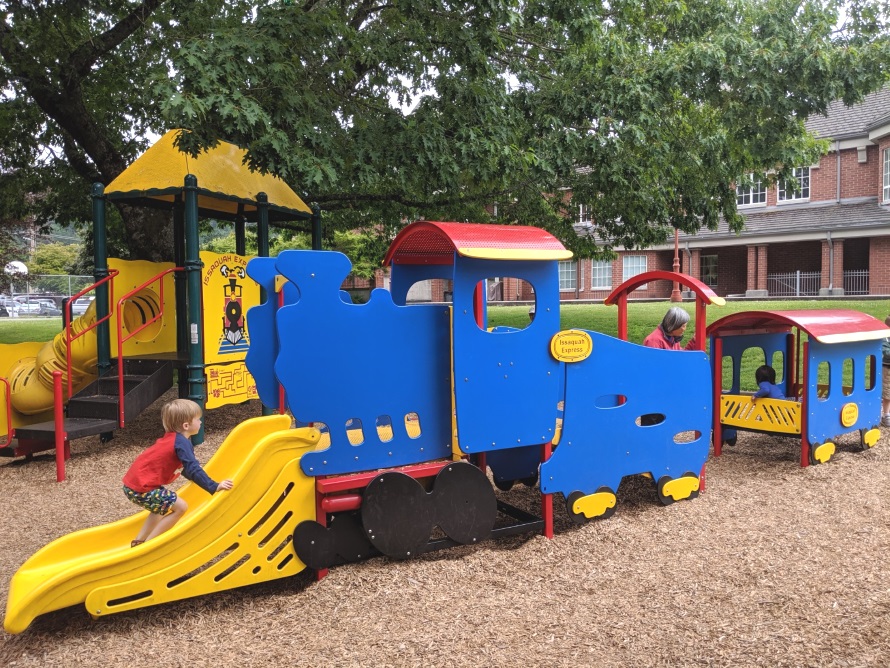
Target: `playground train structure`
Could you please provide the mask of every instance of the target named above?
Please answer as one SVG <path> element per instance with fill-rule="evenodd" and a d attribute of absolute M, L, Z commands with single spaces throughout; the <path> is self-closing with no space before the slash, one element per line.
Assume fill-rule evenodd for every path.
<path fill-rule="evenodd" d="M 873 317 L 850 311 L 747 312 L 729 315 L 705 327 L 704 305 L 723 303 L 708 287 L 691 277 L 654 271 L 630 279 L 606 300 L 619 306 L 619 337 L 560 326 L 558 262 L 572 256 L 553 235 L 534 227 L 418 222 L 407 226 L 394 240 L 384 261 L 391 269 L 390 288 L 373 290 L 367 303 L 355 304 L 340 287 L 352 268 L 344 254 L 328 251 L 289 251 L 248 261 L 246 272 L 267 297 L 246 313 L 251 344 L 245 360 L 263 405 L 278 412 L 241 423 L 226 439 L 205 467 L 211 476 L 235 479 L 232 492 L 211 497 L 189 483 L 179 490 L 191 509 L 172 530 L 134 549 L 128 545 L 145 514 L 61 537 L 32 556 L 12 578 L 4 625 L 8 632 L 20 633 L 40 614 L 82 603 L 94 617 L 294 575 L 309 567 L 322 575 L 332 566 L 380 555 L 402 560 L 435 549 L 532 530 L 553 536 L 553 498 L 562 495 L 569 518 L 580 524 L 613 514 L 622 477 L 641 474 L 651 477 L 655 496 L 663 505 L 698 496 L 713 437 L 715 455 L 743 429 L 801 438 L 801 465 L 828 462 L 838 436 L 855 432 L 863 449 L 880 439 L 881 341 L 890 331 Z M 709 332 L 711 352 L 649 349 L 627 341 L 627 295 L 642 282 L 677 279 L 696 294 L 696 332 Z M 524 327 L 488 327 L 482 285 L 496 275 L 519 278 L 534 287 L 535 317 Z M 740 368 L 751 348 L 774 366 L 787 400 L 758 399 L 741 391 Z M 409 288 L 430 278 L 452 280 L 452 303 L 408 303 Z M 541 491 L 539 517 L 507 504 L 497 494 L 518 482 Z"/>

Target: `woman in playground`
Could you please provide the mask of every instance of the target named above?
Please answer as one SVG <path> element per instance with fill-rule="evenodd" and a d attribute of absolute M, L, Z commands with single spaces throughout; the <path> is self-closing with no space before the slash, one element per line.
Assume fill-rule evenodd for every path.
<path fill-rule="evenodd" d="M 642 342 L 645 347 L 672 350 L 697 350 L 697 341 L 695 335 L 684 347 L 681 343 L 690 318 L 689 314 L 681 308 L 676 306 L 669 308 L 662 321 Z"/>
<path fill-rule="evenodd" d="M 752 402 L 759 398 L 785 399 L 785 396 L 780 387 L 775 384 L 776 374 L 774 369 L 768 365 L 762 365 L 755 372 L 755 378 L 759 389 L 752 395 Z"/>
<path fill-rule="evenodd" d="M 198 433 L 201 427 L 202 408 L 196 403 L 186 399 L 176 399 L 165 404 L 161 414 L 165 434 L 137 457 L 123 478 L 123 491 L 130 500 L 150 513 L 135 539 L 131 543 L 132 548 L 163 533 L 173 527 L 188 509 L 187 503 L 173 492 L 164 487 L 176 478 L 180 469 L 184 477 L 194 482 L 210 494 L 232 489 L 234 483 L 227 479 L 217 484 L 207 475 L 195 457 L 193 447 L 189 437 Z"/>

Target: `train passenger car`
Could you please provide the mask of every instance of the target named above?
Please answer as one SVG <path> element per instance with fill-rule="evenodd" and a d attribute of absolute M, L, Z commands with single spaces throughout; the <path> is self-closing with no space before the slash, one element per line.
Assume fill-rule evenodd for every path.
<path fill-rule="evenodd" d="M 712 323 L 708 328 L 714 377 L 714 454 L 720 456 L 724 444 L 734 444 L 737 430 L 743 430 L 799 437 L 801 445 L 800 465 L 826 463 L 835 454 L 837 437 L 858 431 L 862 449 L 873 447 L 880 438 L 881 392 L 880 340 L 890 335 L 890 329 L 870 315 L 850 310 L 753 311 L 731 314 Z M 751 393 L 742 393 L 741 367 L 745 355 L 755 355 L 757 363 L 772 366 L 776 373 L 776 384 L 785 395 L 785 399 L 753 399 Z"/>
<path fill-rule="evenodd" d="M 265 340 L 277 339 L 278 345 L 251 352 L 247 360 L 264 404 L 277 406 L 279 382 L 297 422 L 325 426 L 330 444 L 301 457 L 301 470 L 316 480 L 319 501 L 315 520 L 300 523 L 294 535 L 299 558 L 316 569 L 376 553 L 402 558 L 427 550 L 432 528 L 439 525 L 452 543 L 474 543 L 492 535 L 498 512 L 509 515 L 482 470 L 490 468 L 498 488 L 520 479 L 532 485 L 540 472 L 543 518 L 519 518 L 516 527 L 548 530 L 553 520 L 548 502 L 554 492 L 565 495 L 569 514 L 578 522 L 612 513 L 621 477 L 644 472 L 653 476 L 662 503 L 695 496 L 708 450 L 707 435 L 711 421 L 710 368 L 704 353 L 671 354 L 581 330 L 559 331 L 558 262 L 572 256 L 550 233 L 530 227 L 421 222 L 405 227 L 392 244 L 385 261 L 392 266 L 390 292 L 374 289 L 367 304 L 354 304 L 338 288 L 351 269 L 348 258 L 335 252 L 285 251 L 277 259 L 252 259 L 247 272 L 272 293 L 287 281 L 281 308 L 271 300 L 247 313 L 253 335 Z M 482 288 L 488 278 L 505 276 L 523 279 L 534 287 L 536 316 L 524 329 L 488 328 Z M 453 303 L 407 303 L 410 286 L 435 277 L 453 281 Z M 690 389 L 678 395 L 661 391 L 682 376 Z M 641 426 L 640 415 L 660 414 L 657 424 Z M 277 336 L 265 336 L 261 329 L 275 326 Z"/>

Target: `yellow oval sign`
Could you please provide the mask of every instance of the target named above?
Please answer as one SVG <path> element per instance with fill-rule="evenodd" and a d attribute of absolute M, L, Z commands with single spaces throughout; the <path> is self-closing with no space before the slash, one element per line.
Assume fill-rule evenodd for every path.
<path fill-rule="evenodd" d="M 591 336 L 586 332 L 579 330 L 565 330 L 554 335 L 551 341 L 551 352 L 554 358 L 560 361 L 569 362 L 577 362 L 585 359 L 592 353 L 593 345 Z"/>
<path fill-rule="evenodd" d="M 844 405 L 841 410 L 841 422 L 844 427 L 850 427 L 855 424 L 858 419 L 858 404 L 850 402 Z"/>

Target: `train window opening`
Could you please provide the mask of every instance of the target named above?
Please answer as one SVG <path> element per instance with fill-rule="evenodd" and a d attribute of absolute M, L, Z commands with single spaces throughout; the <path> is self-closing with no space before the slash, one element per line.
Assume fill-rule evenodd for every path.
<path fill-rule="evenodd" d="M 645 414 L 636 418 L 635 423 L 638 426 L 644 427 L 649 426 L 654 426 L 663 423 L 665 420 L 665 415 L 658 413 L 652 414 Z"/>
<path fill-rule="evenodd" d="M 436 281 L 433 279 L 426 279 L 412 284 L 408 290 L 405 298 L 406 304 L 418 303 L 441 302 L 446 302 L 444 292 L 450 288 L 444 287 L 445 281 Z"/>
<path fill-rule="evenodd" d="M 361 420 L 357 418 L 348 419 L 345 424 L 347 437 L 351 445 L 356 446 L 360 445 L 365 441 Z"/>
<path fill-rule="evenodd" d="M 757 347 L 752 347 L 746 349 L 742 354 L 741 359 L 739 385 L 740 391 L 755 392 L 758 388 L 755 375 L 756 369 L 766 364 L 766 357 L 763 348 Z"/>
<path fill-rule="evenodd" d="M 406 432 L 410 438 L 414 439 L 419 438 L 422 432 L 420 419 L 418 414 L 415 412 L 406 413 L 404 420 Z"/>
<path fill-rule="evenodd" d="M 728 392 L 732 390 L 734 377 L 733 368 L 733 364 L 734 358 L 731 356 L 725 356 L 722 358 L 721 385 L 722 392 Z"/>
<path fill-rule="evenodd" d="M 486 303 L 499 302 L 521 302 L 521 306 L 502 309 L 492 309 L 487 312 L 487 331 L 496 334 L 507 334 L 526 329 L 534 320 L 537 311 L 536 292 L 533 285 L 526 280 L 514 277 L 491 277 L 483 280 L 479 285 L 483 285 Z"/>
<path fill-rule="evenodd" d="M 308 425 L 319 430 L 320 436 L 318 447 L 320 449 L 325 449 L 331 445 L 331 439 L 330 430 L 327 424 L 322 422 L 313 422 Z"/>
<path fill-rule="evenodd" d="M 617 394 L 599 395 L 594 401 L 595 408 L 606 409 L 616 408 L 626 403 L 626 396 Z"/>
<path fill-rule="evenodd" d="M 848 396 L 853 393 L 855 382 L 855 375 L 854 362 L 852 358 L 844 358 L 842 366 L 842 376 L 843 380 L 842 385 L 842 392 L 844 396 Z"/>
<path fill-rule="evenodd" d="M 394 436 L 391 417 L 387 415 L 382 415 L 377 417 L 376 422 L 376 428 L 378 437 L 381 442 L 388 442 L 392 440 Z"/>
<path fill-rule="evenodd" d="M 816 377 L 817 381 L 817 396 L 820 401 L 825 401 L 829 399 L 831 380 L 830 365 L 828 361 L 823 361 L 818 364 Z"/>
<path fill-rule="evenodd" d="M 776 377 L 775 384 L 781 384 L 785 379 L 785 366 L 784 353 L 781 351 L 775 351 L 772 355 L 770 366 L 774 369 Z"/>
<path fill-rule="evenodd" d="M 876 356 L 872 355 L 867 355 L 865 359 L 865 387 L 866 391 L 871 391 L 875 389 L 876 385 L 876 365 L 877 363 Z"/>
<path fill-rule="evenodd" d="M 676 444 L 684 444 L 697 442 L 701 437 L 701 432 L 694 430 L 689 430 L 685 431 L 679 432 L 673 436 L 673 442 Z"/>

